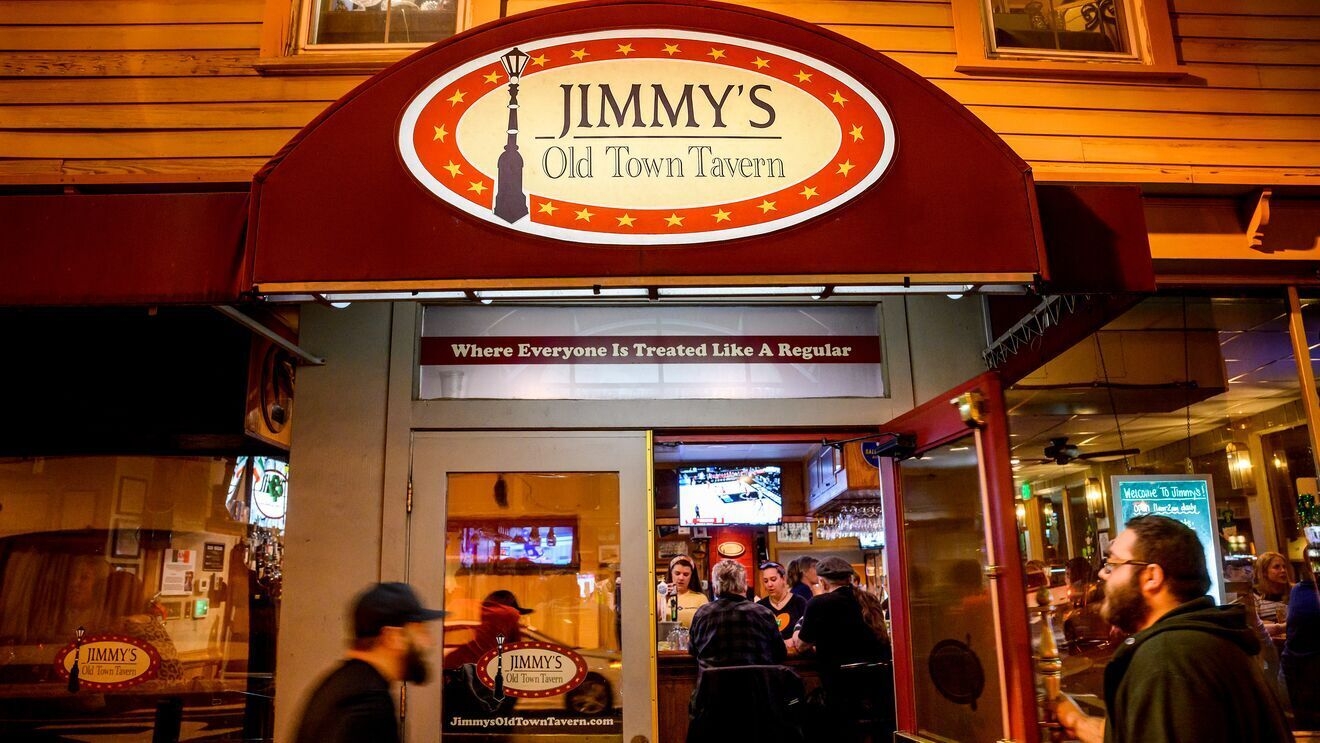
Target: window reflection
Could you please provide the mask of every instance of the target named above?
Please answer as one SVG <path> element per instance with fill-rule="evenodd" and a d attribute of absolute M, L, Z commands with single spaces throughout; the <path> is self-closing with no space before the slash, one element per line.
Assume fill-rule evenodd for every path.
<path fill-rule="evenodd" d="M 275 641 L 277 635 L 287 464 L 262 457 L 267 482 L 278 476 L 278 518 L 254 508 L 253 457 L 71 457 L 6 460 L 0 468 L 0 642 L 0 739 L 150 740 L 159 735 L 178 736 L 181 726 L 206 725 L 215 740 L 271 738 Z M 270 514 L 274 502 L 268 489 L 264 508 Z M 78 663 L 77 684 L 69 680 L 75 659 Z"/>
<path fill-rule="evenodd" d="M 1125 0 L 989 0 L 995 44 L 999 48 L 1037 49 L 1108 53 L 1129 51 L 1125 32 L 1128 11 Z"/>
<path fill-rule="evenodd" d="M 505 740 L 516 734 L 590 734 L 602 740 L 622 739 L 621 665 L 619 481 L 616 473 L 469 473 L 448 476 L 445 557 L 444 681 L 442 702 L 443 736 L 472 740 Z"/>
<path fill-rule="evenodd" d="M 457 0 L 326 0 L 319 0 L 315 9 L 309 43 L 323 45 L 370 44 L 428 44 L 453 35 L 456 29 Z"/>

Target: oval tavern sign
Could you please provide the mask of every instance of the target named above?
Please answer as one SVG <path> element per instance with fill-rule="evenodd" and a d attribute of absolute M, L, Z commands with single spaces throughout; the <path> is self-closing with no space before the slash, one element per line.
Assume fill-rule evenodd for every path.
<path fill-rule="evenodd" d="M 497 649 L 488 650 L 476 663 L 477 678 L 487 687 L 494 690 L 496 675 L 502 676 L 504 693 L 510 697 L 541 698 L 562 695 L 581 685 L 589 669 L 584 658 L 570 649 L 542 642 L 525 641 L 505 644 L 501 652 Z"/>
<path fill-rule="evenodd" d="M 407 105 L 398 134 L 399 151 L 410 172 L 425 188 L 449 204 L 490 223 L 529 234 L 582 243 L 663 245 L 697 243 L 763 234 L 787 228 L 836 209 L 879 180 L 894 156 L 895 140 L 892 118 L 874 94 L 841 70 L 804 54 L 758 41 L 675 29 L 635 29 L 554 37 L 526 42 L 502 54 L 474 59 L 441 75 Z"/>

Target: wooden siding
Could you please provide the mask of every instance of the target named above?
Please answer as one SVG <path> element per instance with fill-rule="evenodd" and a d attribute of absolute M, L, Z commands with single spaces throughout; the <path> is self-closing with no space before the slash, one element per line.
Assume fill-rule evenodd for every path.
<path fill-rule="evenodd" d="M 1049 78 L 958 73 L 950 0 L 805 0 L 754 4 L 759 8 L 816 23 L 877 49 L 920 74 L 965 105 L 1033 165 L 1038 181 L 1210 184 L 1246 188 L 1256 185 L 1320 185 L 1320 0 L 1170 0 L 1179 59 L 1188 77 L 1178 80 Z M 271 16 L 268 0 L 0 0 L 0 185 L 244 181 L 320 110 L 364 80 L 363 74 L 258 74 L 263 18 Z M 472 17 L 479 21 L 494 14 L 492 0 L 473 0 Z M 510 13 L 550 6 L 545 0 L 509 0 Z"/>

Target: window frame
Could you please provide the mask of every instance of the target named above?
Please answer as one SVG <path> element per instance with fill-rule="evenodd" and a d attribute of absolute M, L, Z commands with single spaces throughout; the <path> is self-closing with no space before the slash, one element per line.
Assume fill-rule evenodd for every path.
<path fill-rule="evenodd" d="M 260 54 L 254 66 L 263 74 L 311 74 L 322 72 L 331 74 L 374 73 L 436 42 L 323 45 L 308 43 L 312 24 L 312 15 L 319 0 L 266 0 L 262 28 Z M 502 17 L 502 0 L 455 0 L 456 8 L 455 36 L 473 27 Z"/>
<path fill-rule="evenodd" d="M 995 49 L 993 42 L 993 20 L 987 16 L 988 0 L 951 0 L 957 58 L 955 70 L 965 74 L 1043 76 L 1116 77 L 1149 77 L 1178 78 L 1186 75 L 1177 60 L 1168 0 L 1115 0 L 1123 3 L 1129 28 L 1127 35 L 1130 51 L 1125 53 L 1092 53 L 1064 50 L 1019 48 Z"/>

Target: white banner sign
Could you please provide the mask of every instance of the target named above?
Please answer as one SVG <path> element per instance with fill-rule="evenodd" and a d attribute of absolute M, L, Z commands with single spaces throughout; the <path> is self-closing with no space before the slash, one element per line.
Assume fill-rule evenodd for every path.
<path fill-rule="evenodd" d="M 765 399 L 884 396 L 877 311 L 874 307 L 772 308 L 725 307 L 507 308 L 482 307 L 433 307 L 426 310 L 421 341 L 421 398 L 426 399 Z"/>

